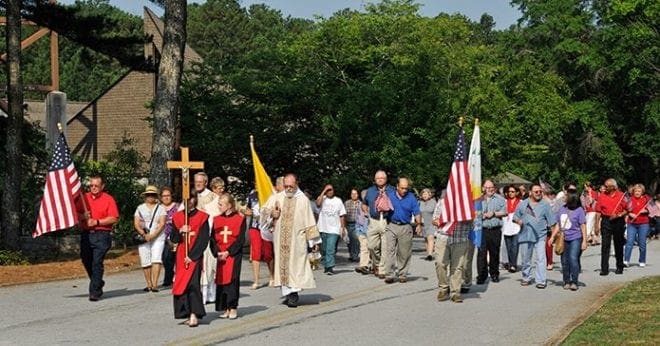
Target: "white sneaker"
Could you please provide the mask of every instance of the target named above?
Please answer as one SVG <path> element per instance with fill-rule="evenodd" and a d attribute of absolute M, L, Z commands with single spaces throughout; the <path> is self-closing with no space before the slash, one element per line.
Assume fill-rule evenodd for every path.
<path fill-rule="evenodd" d="M 628 261 L 624 261 L 624 263 L 623 261 L 624 267 L 629 267 L 629 262 Z"/>
<path fill-rule="evenodd" d="M 646 267 L 646 264 L 644 263 L 639 263 L 639 266 L 642 267 Z"/>

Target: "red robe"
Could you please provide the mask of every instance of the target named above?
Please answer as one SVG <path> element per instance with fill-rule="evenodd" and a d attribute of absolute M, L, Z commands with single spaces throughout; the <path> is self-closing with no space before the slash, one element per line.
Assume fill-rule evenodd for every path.
<path fill-rule="evenodd" d="M 218 260 L 217 264 L 216 279 L 216 284 L 221 285 L 227 285 L 231 283 L 233 279 L 236 279 L 235 274 L 240 274 L 240 264 L 244 239 L 245 218 L 237 213 L 229 215 L 218 215 L 213 219 L 212 242 L 212 250 L 216 255 L 220 252 L 229 251 L 229 255 L 224 261 Z M 215 241 L 215 248 L 213 245 Z"/>
<path fill-rule="evenodd" d="M 188 223 L 194 234 L 190 236 L 189 247 L 189 252 L 188 256 L 193 260 L 187 267 L 184 263 L 185 256 L 184 243 L 182 238 L 176 253 L 176 264 L 175 279 L 172 290 L 173 295 L 181 295 L 185 293 L 196 268 L 201 265 L 200 261 L 202 258 L 204 249 L 208 246 L 208 232 L 200 232 L 200 230 L 208 230 L 208 219 L 209 215 L 197 209 L 189 218 Z M 184 211 L 179 211 L 174 214 L 172 218 L 172 222 L 175 228 L 177 235 L 179 229 L 184 226 Z"/>

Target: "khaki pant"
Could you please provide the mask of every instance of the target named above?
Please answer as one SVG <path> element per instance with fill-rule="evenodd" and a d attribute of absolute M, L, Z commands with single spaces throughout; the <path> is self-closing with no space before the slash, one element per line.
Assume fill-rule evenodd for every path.
<path fill-rule="evenodd" d="M 412 243 L 413 233 L 411 225 L 399 225 L 392 223 L 387 225 L 385 233 L 386 245 L 386 250 L 384 255 L 385 271 L 382 273 L 391 279 L 394 275 L 393 269 L 395 264 L 398 270 L 398 276 L 401 278 L 405 278 L 408 271 L 412 249 Z"/>
<path fill-rule="evenodd" d="M 384 219 L 378 219 L 370 218 L 367 234 L 368 248 L 371 260 L 372 266 L 378 269 L 378 274 L 383 274 L 385 270 L 385 265 L 381 258 L 382 250 L 386 249 L 385 241 L 385 229 L 387 225 L 387 221 Z"/>
<path fill-rule="evenodd" d="M 438 238 L 435 245 L 436 259 L 436 272 L 438 280 L 438 286 L 441 291 L 449 292 L 451 294 L 460 294 L 461 287 L 463 283 L 464 268 L 466 264 L 466 255 L 468 251 L 469 242 L 457 243 L 449 245 L 446 238 Z M 447 273 L 447 267 L 449 267 L 449 273 Z"/>
<path fill-rule="evenodd" d="M 368 239 L 366 235 L 359 234 L 358 236 L 359 244 L 359 266 L 362 267 L 366 267 L 369 265 L 370 255 L 368 247 Z"/>

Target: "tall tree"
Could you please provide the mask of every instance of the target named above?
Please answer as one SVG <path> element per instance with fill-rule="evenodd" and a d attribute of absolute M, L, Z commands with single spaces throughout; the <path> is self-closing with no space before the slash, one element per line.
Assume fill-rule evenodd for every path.
<path fill-rule="evenodd" d="M 175 133 L 180 103 L 179 96 L 183 70 L 184 52 L 186 41 L 186 31 L 187 5 L 185 0 L 162 0 L 153 2 L 161 4 L 165 7 L 163 46 L 158 69 L 158 77 L 153 116 L 153 134 L 150 177 L 150 183 L 161 186 L 169 184 L 169 174 L 165 163 L 173 158 L 175 139 Z"/>
<path fill-rule="evenodd" d="M 3 193 L 2 226 L 3 244 L 10 249 L 19 249 L 19 243 L 21 206 L 22 156 L 23 96 L 21 73 L 21 0 L 13 0 L 7 2 L 6 13 L 7 20 L 6 27 L 6 48 L 7 52 L 6 69 L 7 74 L 8 124 L 6 140 L 6 152 L 7 168 L 5 172 L 5 188 Z"/>

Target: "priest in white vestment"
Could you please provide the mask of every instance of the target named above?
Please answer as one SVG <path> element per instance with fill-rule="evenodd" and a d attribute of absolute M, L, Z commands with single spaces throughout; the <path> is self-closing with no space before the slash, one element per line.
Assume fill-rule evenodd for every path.
<path fill-rule="evenodd" d="M 218 203 L 219 196 L 207 188 L 208 178 L 207 174 L 203 172 L 199 172 L 194 175 L 194 187 L 198 194 L 197 209 L 201 210 L 209 214 L 208 222 L 210 231 L 212 228 L 212 222 L 214 217 L 219 214 Z M 215 302 L 216 294 L 215 276 L 217 267 L 217 260 L 212 254 L 209 246 L 207 246 L 203 256 L 202 267 L 201 280 L 200 284 L 204 303 L 210 303 Z"/>
<path fill-rule="evenodd" d="M 284 192 L 273 195 L 265 207 L 271 214 L 273 221 L 275 272 L 274 285 L 281 287 L 282 296 L 286 298 L 284 303 L 293 308 L 298 307 L 298 293 L 304 289 L 316 288 L 311 265 L 308 259 L 308 248 L 314 248 L 316 252 L 321 239 L 311 207 L 310 201 L 302 191 L 298 189 L 297 178 L 293 173 L 284 177 Z"/>

